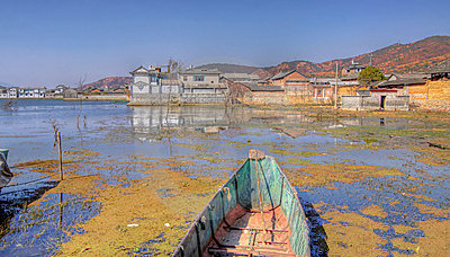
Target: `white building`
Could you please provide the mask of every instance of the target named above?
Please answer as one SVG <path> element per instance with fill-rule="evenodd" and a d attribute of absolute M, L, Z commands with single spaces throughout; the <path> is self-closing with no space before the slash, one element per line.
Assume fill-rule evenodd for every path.
<path fill-rule="evenodd" d="M 18 88 L 16 87 L 12 87 L 10 88 L 9 89 L 9 98 L 17 98 L 18 96 Z"/>
<path fill-rule="evenodd" d="M 18 92 L 19 98 L 43 98 L 45 97 L 46 89 L 45 87 L 19 87 Z"/>

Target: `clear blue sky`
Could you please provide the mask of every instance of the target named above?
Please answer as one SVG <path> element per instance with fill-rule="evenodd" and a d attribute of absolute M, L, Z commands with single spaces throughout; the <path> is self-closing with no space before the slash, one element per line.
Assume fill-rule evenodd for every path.
<path fill-rule="evenodd" d="M 226 62 L 262 66 L 276 65 L 281 62 L 301 59 L 317 62 L 352 56 L 378 49 L 394 43 L 408 43 L 434 35 L 450 35 L 450 0 L 433 0 L 423 1 L 409 0 L 310 1 L 257 0 L 225 1 L 172 1 L 168 0 L 152 1 L 78 0 L 74 1 L 26 0 L 0 0 L 0 81 L 18 85 L 42 85 L 54 88 L 59 82 L 74 86 L 80 78 L 86 76 L 89 82 L 108 76 L 127 76 L 129 71 L 140 65 L 164 64 L 170 56 L 187 65 L 195 65 L 214 62 Z"/>

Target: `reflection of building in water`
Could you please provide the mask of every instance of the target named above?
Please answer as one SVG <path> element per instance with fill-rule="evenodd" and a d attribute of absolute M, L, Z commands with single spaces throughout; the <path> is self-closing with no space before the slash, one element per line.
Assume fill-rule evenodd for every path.
<path fill-rule="evenodd" d="M 170 129 L 170 131 L 178 130 L 191 131 L 208 131 L 207 127 L 218 126 L 218 129 L 227 128 L 231 125 L 236 124 L 259 124 L 279 126 L 295 126 L 308 128 L 308 124 L 314 124 L 318 121 L 317 117 L 311 116 L 307 113 L 298 112 L 294 112 L 287 110 L 273 110 L 257 109 L 244 107 L 228 108 L 217 106 L 186 106 L 180 107 L 172 106 L 169 108 L 166 106 L 137 106 L 132 108 L 131 124 L 133 131 L 140 138 L 158 138 L 161 131 Z M 341 121 L 320 121 L 321 124 L 326 123 L 332 125 L 337 123 L 347 125 L 358 124 L 365 121 L 350 119 L 345 119 Z M 385 124 L 393 125 L 389 119 Z"/>
<path fill-rule="evenodd" d="M 174 127 L 182 125 L 183 121 L 177 113 L 172 113 L 172 109 L 167 116 L 167 107 L 159 106 L 153 106 L 155 107 L 141 108 L 132 108 L 132 115 L 131 124 L 134 132 L 139 133 L 148 133 L 153 130 L 157 130 L 162 126 L 169 126 Z"/>
<path fill-rule="evenodd" d="M 132 128 L 135 133 L 147 133 L 156 132 L 162 128 L 167 128 L 168 127 L 172 128 L 191 127 L 195 128 L 219 124 L 224 125 L 229 124 L 225 108 L 215 107 L 190 106 L 178 107 L 173 107 L 167 108 L 167 106 L 148 106 L 144 107 L 132 107 L 132 115 L 131 122 Z"/>

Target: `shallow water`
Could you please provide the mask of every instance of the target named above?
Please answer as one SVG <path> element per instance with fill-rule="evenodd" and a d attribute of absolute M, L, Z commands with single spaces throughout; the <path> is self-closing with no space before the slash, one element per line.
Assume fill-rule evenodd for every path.
<path fill-rule="evenodd" d="M 299 197 L 310 220 L 313 256 L 338 255 L 359 255 L 374 249 L 380 256 L 391 256 L 399 254 L 421 254 L 425 250 L 421 239 L 435 240 L 434 235 L 422 228 L 425 221 L 441 222 L 449 220 L 449 163 L 447 154 L 434 149 L 433 155 L 429 155 L 427 146 L 407 135 L 399 135 L 394 145 L 390 135 L 411 129 L 433 128 L 430 124 L 407 118 L 396 118 L 362 117 L 320 118 L 309 110 L 263 110 L 252 108 L 190 107 L 156 107 L 132 107 L 104 102 L 66 102 L 59 100 L 19 100 L 15 110 L 0 110 L 0 122 L 9 124 L 0 133 L 0 148 L 10 148 L 9 166 L 31 161 L 56 159 L 52 123 L 57 125 L 63 135 L 63 145 L 69 176 L 94 176 L 92 187 L 103 189 L 116 186 L 127 195 L 140 182 L 156 176 L 149 170 L 167 168 L 185 174 L 191 179 L 199 178 L 226 179 L 246 156 L 250 148 L 261 149 L 277 159 L 299 191 Z M 102 214 L 102 203 L 95 192 L 79 192 L 74 189 L 62 196 L 66 204 L 58 203 L 59 187 L 56 165 L 45 169 L 29 167 L 11 170 L 19 173 L 12 181 L 12 187 L 3 188 L 0 203 L 5 213 L 2 223 L 5 231 L 0 243 L 4 253 L 31 253 L 39 255 L 51 255 L 58 252 L 60 245 L 83 233 L 82 224 Z M 150 234 L 135 245 L 117 246 L 116 250 L 124 254 L 167 255 L 181 237 L 192 219 L 193 213 L 186 213 L 186 226 L 179 227 L 179 238 L 170 238 L 168 233 Z M 156 195 L 168 201 L 176 197 L 178 188 L 156 188 Z M 279 130 L 279 128 L 304 129 L 295 138 Z M 361 233 L 374 238 L 371 246 L 363 244 L 366 238 L 351 235 Z M 419 161 L 425 156 L 437 160 L 443 165 Z M 206 127 L 217 126 L 217 133 L 204 133 Z M 448 132 L 438 133 L 436 139 L 449 138 Z M 210 197 L 213 190 L 199 193 L 198 197 Z M 42 177 L 37 183 L 19 185 Z M 63 226 L 57 225 L 59 216 L 63 217 Z M 424 134 L 430 141 L 436 134 Z M 435 128 L 447 125 L 436 121 Z M 36 213 L 45 214 L 46 220 Z M 77 126 L 77 114 L 81 117 Z M 33 201 L 32 207 L 25 207 Z"/>

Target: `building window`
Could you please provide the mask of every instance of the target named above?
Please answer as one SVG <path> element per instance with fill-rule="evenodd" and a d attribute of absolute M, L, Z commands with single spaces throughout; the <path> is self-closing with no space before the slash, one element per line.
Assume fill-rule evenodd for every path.
<path fill-rule="evenodd" d="M 203 75 L 194 75 L 193 78 L 194 81 L 205 81 L 205 76 Z"/>

